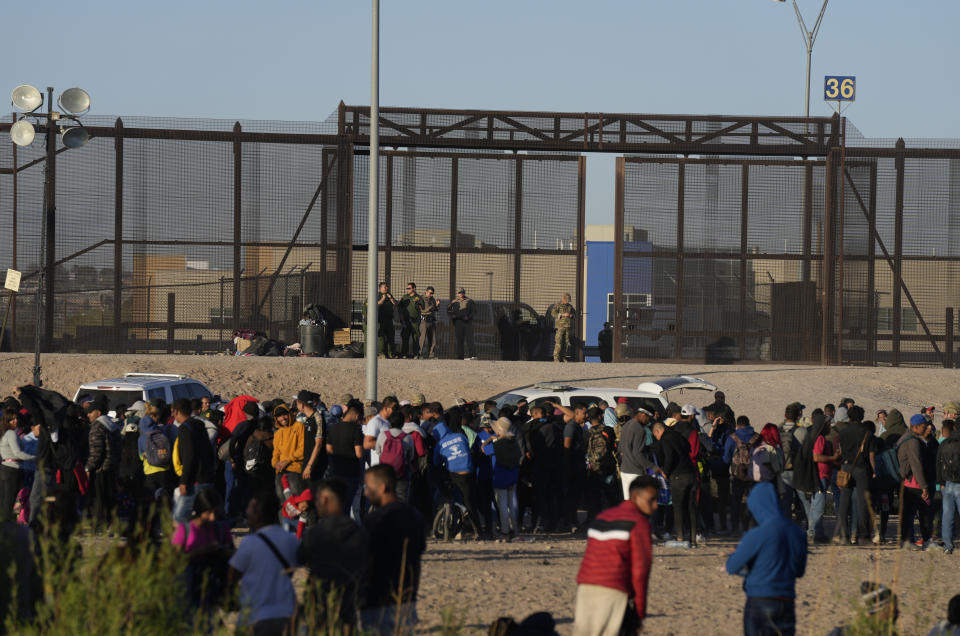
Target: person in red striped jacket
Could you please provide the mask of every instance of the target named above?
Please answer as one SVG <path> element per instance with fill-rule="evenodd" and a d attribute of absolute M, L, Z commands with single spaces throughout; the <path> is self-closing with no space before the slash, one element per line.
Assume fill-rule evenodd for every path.
<path fill-rule="evenodd" d="M 640 633 L 646 613 L 646 598 L 652 559 L 650 517 L 657 511 L 660 482 L 652 476 L 641 476 L 634 479 L 629 485 L 629 499 L 600 513 L 589 526 L 587 546 L 577 578 L 578 583 L 573 636 L 616 636 L 622 633 Z"/>

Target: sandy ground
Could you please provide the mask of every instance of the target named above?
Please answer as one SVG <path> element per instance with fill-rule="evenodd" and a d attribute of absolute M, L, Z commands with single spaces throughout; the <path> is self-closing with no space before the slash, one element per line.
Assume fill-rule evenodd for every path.
<path fill-rule="evenodd" d="M 850 395 L 871 414 L 878 409 L 896 407 L 908 415 L 921 407 L 960 397 L 956 370 L 793 366 L 725 366 L 654 364 L 578 364 L 380 360 L 380 395 L 394 393 L 402 399 L 418 392 L 448 404 L 458 395 L 475 400 L 538 381 L 565 380 L 587 385 L 632 388 L 641 382 L 681 373 L 706 378 L 725 391 L 731 406 L 757 423 L 780 420 L 785 404 L 797 400 L 814 407 Z M 522 543 L 431 543 L 426 554 L 420 608 L 426 626 L 439 626 L 443 610 L 449 610 L 477 632 L 499 615 L 521 617 L 535 611 L 549 610 L 559 619 L 561 634 L 571 631 L 576 574 L 585 544 L 581 539 L 555 537 Z M 960 592 L 957 556 L 899 551 L 889 547 L 812 547 L 807 574 L 798 585 L 799 634 L 823 634 L 853 613 L 854 594 L 861 580 L 872 579 L 895 585 L 901 600 L 903 632 L 924 635 L 935 621 L 944 618 L 949 597 Z M 291 395 L 301 388 L 311 388 L 330 403 L 345 391 L 361 397 L 365 385 L 363 360 L 244 358 L 221 356 L 149 356 L 49 355 L 43 358 L 44 385 L 71 396 L 81 382 L 118 376 L 131 371 L 188 373 L 225 396 L 247 393 L 266 398 Z M 731 541 L 712 540 L 697 550 L 681 551 L 656 548 L 646 634 L 740 634 L 743 599 L 739 579 L 722 572 L 723 559 L 735 546 Z M 0 354 L 0 394 L 31 380 L 33 360 L 31 354 Z M 700 406 L 709 400 L 704 396 L 693 402 Z"/>

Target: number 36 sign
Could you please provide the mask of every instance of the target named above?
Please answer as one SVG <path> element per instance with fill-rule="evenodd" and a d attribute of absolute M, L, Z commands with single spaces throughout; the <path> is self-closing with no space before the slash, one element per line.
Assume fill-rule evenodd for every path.
<path fill-rule="evenodd" d="M 855 76 L 826 76 L 824 86 L 824 100 L 831 101 L 855 101 L 856 81 Z"/>

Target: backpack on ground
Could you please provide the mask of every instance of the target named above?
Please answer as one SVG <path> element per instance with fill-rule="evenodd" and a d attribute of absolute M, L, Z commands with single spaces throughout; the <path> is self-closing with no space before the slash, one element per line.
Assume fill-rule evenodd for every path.
<path fill-rule="evenodd" d="M 272 454 L 271 451 L 263 441 L 256 438 L 255 435 L 251 434 L 244 447 L 243 457 L 245 470 L 249 473 L 261 471 L 265 468 L 269 468 Z"/>
<path fill-rule="evenodd" d="M 614 441 L 611 434 L 607 431 L 605 426 L 594 426 L 587 432 L 586 445 L 586 456 L 589 470 L 603 474 L 610 474 L 616 471 L 616 461 L 614 457 Z"/>
<path fill-rule="evenodd" d="M 761 438 L 759 434 L 754 433 L 748 442 L 744 443 L 736 434 L 731 435 L 736 445 L 732 458 L 730 466 L 730 475 L 736 479 L 743 481 L 753 481 L 751 472 L 752 454 L 753 450 L 758 444 Z"/>
<path fill-rule="evenodd" d="M 403 444 L 403 440 L 407 435 L 401 432 L 398 436 L 394 436 L 389 430 L 385 434 L 385 439 L 382 450 L 380 454 L 380 463 L 389 465 L 393 467 L 398 478 L 406 477 L 405 448 Z"/>
<path fill-rule="evenodd" d="M 155 467 L 167 469 L 171 467 L 172 459 L 172 451 L 169 439 L 163 432 L 156 430 L 148 433 L 145 442 L 145 456 L 148 464 Z"/>

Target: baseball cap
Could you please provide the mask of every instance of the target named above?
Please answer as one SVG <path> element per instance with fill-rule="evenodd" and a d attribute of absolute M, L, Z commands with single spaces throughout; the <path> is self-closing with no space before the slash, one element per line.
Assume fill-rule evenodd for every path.
<path fill-rule="evenodd" d="M 960 414 L 960 403 L 953 401 L 948 401 L 943 404 L 943 412 L 948 413 Z"/>
<path fill-rule="evenodd" d="M 378 412 L 376 408 L 372 406 L 366 406 L 364 409 L 364 417 L 371 417 L 376 416 Z"/>
<path fill-rule="evenodd" d="M 308 390 L 300 390 L 296 396 L 295 400 L 310 404 L 314 404 L 319 396 L 316 394 Z"/>
<path fill-rule="evenodd" d="M 641 407 L 639 407 L 636 411 L 637 414 L 642 413 L 652 417 L 654 416 L 653 413 L 646 409 Z"/>
<path fill-rule="evenodd" d="M 616 406 L 615 410 L 615 414 L 617 418 L 625 417 L 629 417 L 633 415 L 633 412 L 629 405 L 625 403 L 621 403 Z"/>
<path fill-rule="evenodd" d="M 425 396 L 421 393 L 417 393 L 419 394 L 414 395 L 410 402 L 411 406 L 422 406 L 426 403 Z"/>
<path fill-rule="evenodd" d="M 920 425 L 928 422 L 927 418 L 921 414 L 916 414 L 910 417 L 910 425 L 911 427 Z"/>
<path fill-rule="evenodd" d="M 399 406 L 410 406 L 411 404 L 412 403 L 408 400 L 402 400 L 398 402 Z"/>
<path fill-rule="evenodd" d="M 345 405 L 354 400 L 354 396 L 348 393 L 344 393 L 346 394 L 341 395 L 339 400 L 339 404 Z"/>
<path fill-rule="evenodd" d="M 461 287 L 459 289 L 458 287 L 457 293 L 461 293 L 465 294 L 465 288 Z"/>
<path fill-rule="evenodd" d="M 686 416 L 696 415 L 697 411 L 695 407 L 691 404 L 687 404 L 682 407 L 681 411 L 681 415 Z"/>
<path fill-rule="evenodd" d="M 882 414 L 883 415 L 887 415 L 887 411 L 885 409 L 881 409 L 877 411 L 876 415 L 879 416 Z"/>

